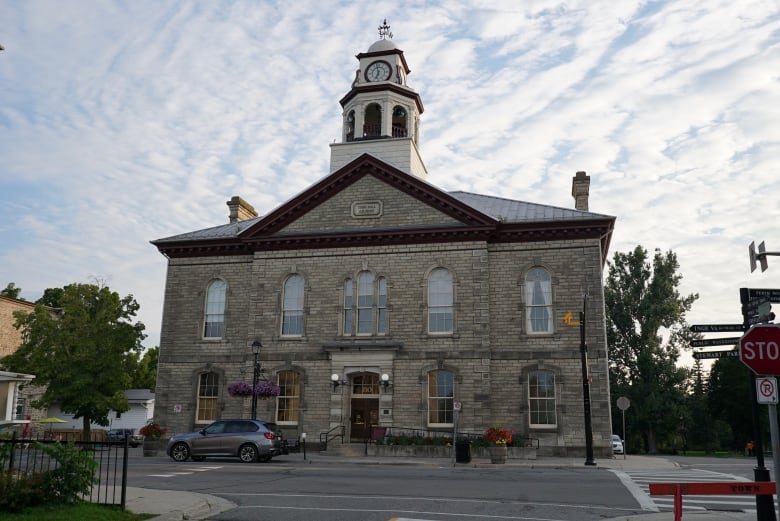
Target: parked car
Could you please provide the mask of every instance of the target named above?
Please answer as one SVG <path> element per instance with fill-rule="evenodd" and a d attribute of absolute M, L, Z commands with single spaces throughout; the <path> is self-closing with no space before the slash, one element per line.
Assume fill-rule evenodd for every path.
<path fill-rule="evenodd" d="M 195 461 L 203 461 L 207 457 L 237 457 L 243 462 L 249 463 L 257 461 L 265 462 L 270 461 L 272 457 L 282 454 L 284 442 L 281 432 L 276 432 L 269 423 L 261 420 L 229 419 L 217 421 L 198 431 L 189 433 L 178 434 L 170 438 L 165 453 L 175 461 L 181 462 L 191 458 Z"/>
<path fill-rule="evenodd" d="M 111 429 L 107 432 L 107 441 L 113 442 L 120 441 L 124 441 L 124 440 L 126 434 L 129 438 L 128 444 L 132 447 L 136 447 L 143 443 L 144 436 L 139 434 L 137 429 L 127 428 L 117 428 Z"/>
<path fill-rule="evenodd" d="M 613 454 L 624 454 L 624 448 L 623 443 L 619 435 L 612 434 L 612 442 Z"/>

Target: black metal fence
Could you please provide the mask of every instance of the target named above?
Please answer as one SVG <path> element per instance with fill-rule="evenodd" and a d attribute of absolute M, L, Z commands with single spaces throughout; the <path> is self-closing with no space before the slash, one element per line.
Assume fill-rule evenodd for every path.
<path fill-rule="evenodd" d="M 96 464 L 94 480 L 89 493 L 81 498 L 89 502 L 119 507 L 124 511 L 126 502 L 127 473 L 129 452 L 129 441 L 126 437 L 125 440 L 116 442 L 98 441 L 83 442 L 79 441 L 72 442 L 80 449 L 88 452 Z M 52 444 L 61 442 L 48 439 L 15 438 L 9 439 L 0 439 L 0 473 L 18 479 L 26 474 L 35 474 L 54 470 L 59 467 L 59 462 L 40 448 L 39 444 Z"/>

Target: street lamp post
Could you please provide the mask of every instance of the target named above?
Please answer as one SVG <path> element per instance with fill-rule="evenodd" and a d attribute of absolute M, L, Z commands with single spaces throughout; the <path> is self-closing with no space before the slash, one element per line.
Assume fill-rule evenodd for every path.
<path fill-rule="evenodd" d="M 252 344 L 252 352 L 254 356 L 253 369 L 251 413 L 251 418 L 255 421 L 257 413 L 257 397 L 256 390 L 258 383 L 260 372 L 260 364 L 257 362 L 262 345 L 259 340 L 255 340 Z"/>

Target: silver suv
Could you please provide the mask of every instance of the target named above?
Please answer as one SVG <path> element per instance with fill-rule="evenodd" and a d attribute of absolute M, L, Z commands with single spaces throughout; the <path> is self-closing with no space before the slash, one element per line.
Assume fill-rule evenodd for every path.
<path fill-rule="evenodd" d="M 249 463 L 257 461 L 268 462 L 273 457 L 282 453 L 283 439 L 281 433 L 275 432 L 268 423 L 260 420 L 232 419 L 215 421 L 200 431 L 176 435 L 170 438 L 166 450 L 167 455 L 176 461 L 182 462 L 191 457 L 195 461 L 203 461 L 207 457 L 237 457 L 243 462 Z"/>
<path fill-rule="evenodd" d="M 107 441 L 112 442 L 123 442 L 126 434 L 128 437 L 129 446 L 134 448 L 143 442 L 145 436 L 138 434 L 138 429 L 124 428 L 117 428 L 111 429 L 107 432 Z"/>

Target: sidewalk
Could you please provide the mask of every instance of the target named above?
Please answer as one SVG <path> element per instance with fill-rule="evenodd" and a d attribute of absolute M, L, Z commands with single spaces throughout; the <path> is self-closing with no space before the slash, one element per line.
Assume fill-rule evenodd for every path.
<path fill-rule="evenodd" d="M 156 514 L 152 521 L 204 520 L 236 507 L 233 502 L 211 495 L 179 491 L 157 490 L 134 487 L 127 487 L 126 507 L 130 512 Z M 541 458 L 534 460 L 508 460 L 504 467 L 549 468 L 589 468 L 595 471 L 608 469 L 619 470 L 655 470 L 676 468 L 678 464 L 661 457 L 630 455 L 624 458 L 620 456 L 614 459 L 596 460 L 596 466 L 585 466 L 583 458 Z M 277 460 L 281 465 L 300 466 L 311 464 L 414 465 L 423 466 L 448 467 L 454 465 L 450 459 L 440 458 L 360 457 L 345 457 L 316 452 L 308 453 L 305 462 L 301 453 L 284 456 Z M 687 513 L 682 517 L 686 521 L 755 521 L 756 514 L 720 512 Z M 613 518 L 612 521 L 672 521 L 674 516 L 671 512 L 661 513 L 650 513 Z M 481 468 L 498 467 L 486 459 L 474 459 L 469 463 L 456 463 L 459 468 Z"/>

